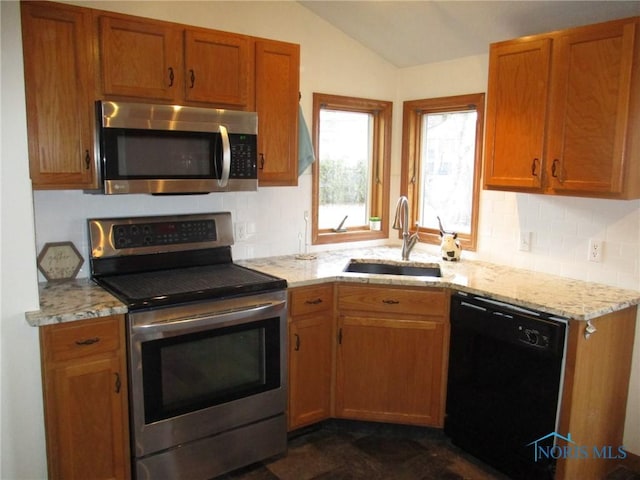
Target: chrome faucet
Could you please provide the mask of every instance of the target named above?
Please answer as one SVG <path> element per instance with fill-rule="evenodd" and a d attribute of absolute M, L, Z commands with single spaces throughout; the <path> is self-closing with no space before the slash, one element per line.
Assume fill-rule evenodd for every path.
<path fill-rule="evenodd" d="M 419 239 L 418 234 L 418 228 L 416 228 L 416 232 L 410 236 L 408 222 L 409 224 L 409 206 L 407 196 L 400 196 L 396 206 L 395 219 L 392 228 L 396 230 L 402 231 L 403 246 L 402 247 L 402 260 L 409 260 L 409 258 L 411 251 Z M 416 227 L 418 227 L 418 222 L 416 222 Z"/>

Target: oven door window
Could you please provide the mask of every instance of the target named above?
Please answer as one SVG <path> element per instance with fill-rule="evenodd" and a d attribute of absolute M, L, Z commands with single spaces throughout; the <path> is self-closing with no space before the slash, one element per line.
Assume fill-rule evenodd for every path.
<path fill-rule="evenodd" d="M 281 382 L 280 371 L 279 317 L 238 326 L 228 327 L 145 342 L 141 345 L 145 415 L 145 423 L 150 423 L 278 388 Z"/>
<path fill-rule="evenodd" d="M 163 131 L 135 129 L 105 128 L 103 132 L 103 155 L 105 159 L 105 176 L 109 180 L 179 178 L 220 179 L 222 166 L 222 141 L 219 133 L 206 132 Z"/>

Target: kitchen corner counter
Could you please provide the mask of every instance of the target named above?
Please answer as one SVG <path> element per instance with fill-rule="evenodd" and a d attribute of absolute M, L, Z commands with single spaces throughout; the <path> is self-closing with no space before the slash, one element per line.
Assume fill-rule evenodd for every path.
<path fill-rule="evenodd" d="M 68 281 L 39 283 L 40 310 L 27 312 L 25 316 L 29 325 L 37 327 L 47 325 L 127 313 L 127 307 L 121 302 L 92 281 L 86 278 Z"/>
<path fill-rule="evenodd" d="M 289 287 L 294 287 L 338 281 L 384 285 L 442 287 L 474 294 L 582 321 L 590 320 L 640 303 L 640 291 L 622 289 L 605 285 L 466 259 L 459 262 L 445 262 L 437 257 L 416 249 L 413 253 L 411 262 L 430 263 L 440 263 L 443 278 L 351 273 L 342 272 L 349 261 L 353 258 L 398 263 L 400 259 L 400 246 L 319 252 L 313 260 L 300 260 L 294 255 L 235 261 L 237 263 L 287 280 Z M 28 324 L 36 327 L 53 324 L 127 313 L 127 308 L 124 304 L 87 278 L 64 282 L 39 284 L 40 310 L 25 313 Z"/>
<path fill-rule="evenodd" d="M 379 275 L 343 272 L 350 259 L 373 259 L 397 263 L 400 259 L 400 247 L 374 247 L 362 249 L 319 252 L 314 260 L 298 260 L 295 255 L 238 261 L 239 264 L 287 279 L 290 288 L 330 281 L 340 281 L 394 285 L 443 287 L 466 292 L 582 321 L 590 320 L 640 303 L 640 291 L 625 289 L 553 275 L 466 259 L 459 262 L 445 262 L 437 257 L 415 250 L 411 262 L 430 263 L 435 262 L 441 264 L 442 278 L 393 275 Z"/>

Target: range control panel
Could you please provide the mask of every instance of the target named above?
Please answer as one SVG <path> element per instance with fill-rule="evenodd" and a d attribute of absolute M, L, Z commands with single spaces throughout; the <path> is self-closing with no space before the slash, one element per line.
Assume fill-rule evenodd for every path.
<path fill-rule="evenodd" d="M 229 212 L 203 213 L 133 217 L 97 218 L 88 220 L 89 237 L 91 249 L 91 259 L 102 259 L 116 257 L 137 256 L 160 253 L 212 249 L 220 247 L 229 247 L 234 244 L 232 219 Z"/>
<path fill-rule="evenodd" d="M 118 249 L 190 243 L 197 243 L 217 240 L 216 235 L 215 220 L 196 220 L 133 224 L 127 223 L 114 225 L 112 231 L 114 247 Z"/>

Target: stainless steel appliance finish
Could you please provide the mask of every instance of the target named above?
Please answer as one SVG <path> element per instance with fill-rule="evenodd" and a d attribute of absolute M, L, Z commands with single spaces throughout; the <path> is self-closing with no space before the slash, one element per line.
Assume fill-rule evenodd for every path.
<path fill-rule="evenodd" d="M 553 447 L 560 404 L 566 348 L 567 319 L 469 294 L 458 292 L 451 298 L 451 327 L 446 412 L 444 430 L 454 443 L 515 479 L 554 479 L 555 461 L 551 458 L 536 458 L 534 445 Z"/>
<path fill-rule="evenodd" d="M 161 194 L 203 193 L 233 191 L 257 191 L 257 135 L 258 121 L 256 112 L 250 112 L 171 105 L 103 101 L 97 103 L 100 153 L 105 194 L 147 193 Z"/>
<path fill-rule="evenodd" d="M 133 471 L 137 479 L 207 479 L 286 451 L 286 404 L 287 324 L 286 281 L 233 264 L 230 253 L 232 221 L 229 213 L 153 217 L 93 219 L 88 221 L 91 244 L 91 266 L 93 279 L 129 305 L 127 321 Z"/>

